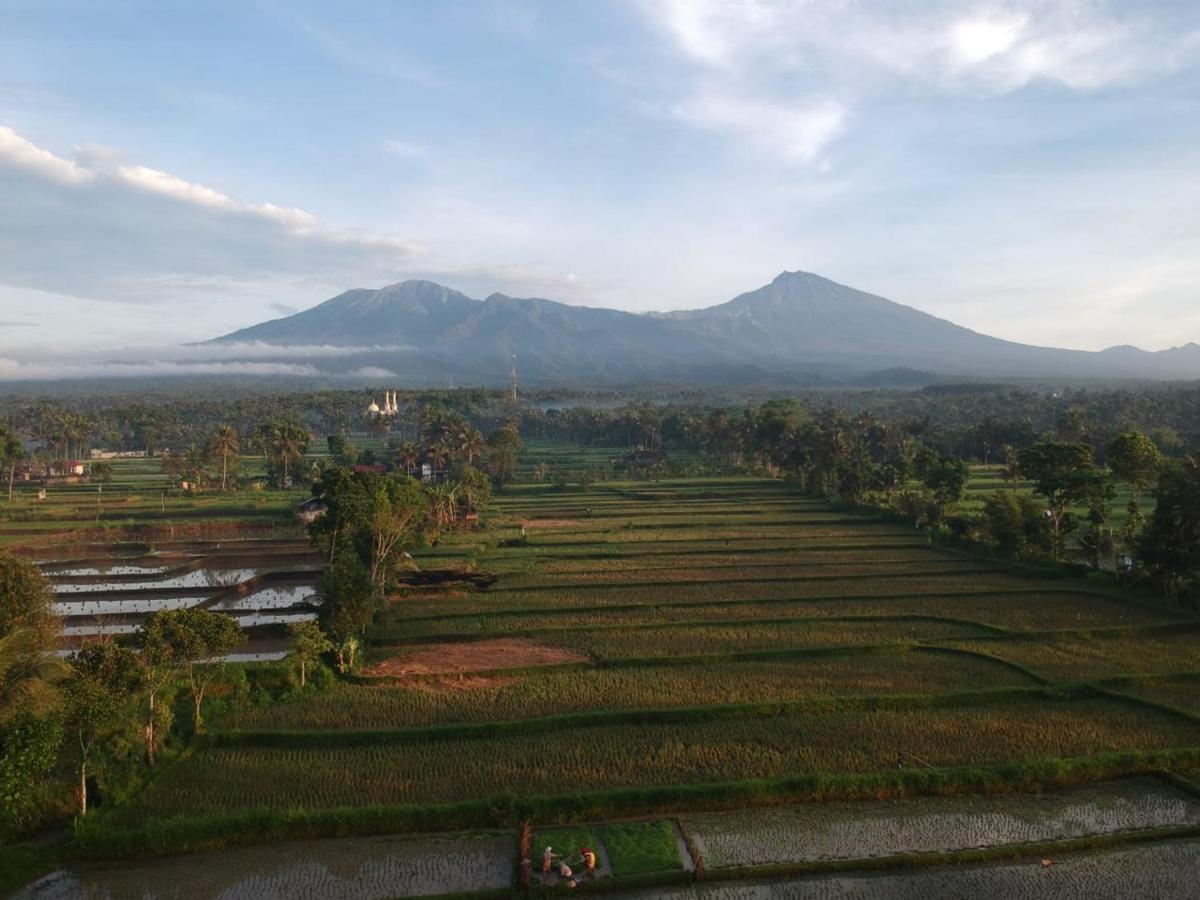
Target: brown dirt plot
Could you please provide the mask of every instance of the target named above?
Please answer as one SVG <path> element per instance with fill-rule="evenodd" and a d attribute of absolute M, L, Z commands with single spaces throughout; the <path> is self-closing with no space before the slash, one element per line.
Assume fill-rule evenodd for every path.
<path fill-rule="evenodd" d="M 539 644 L 531 640 L 518 638 L 503 638 L 490 640 L 422 645 L 365 668 L 363 673 L 368 676 L 394 676 L 453 673 L 541 666 L 588 661 L 588 657 L 574 650 Z"/>

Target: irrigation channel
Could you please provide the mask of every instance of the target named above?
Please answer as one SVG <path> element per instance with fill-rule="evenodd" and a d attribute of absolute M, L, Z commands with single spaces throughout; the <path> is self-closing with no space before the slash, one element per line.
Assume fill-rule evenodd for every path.
<path fill-rule="evenodd" d="M 548 843 L 571 861 L 582 843 L 598 849 L 601 859 L 595 887 L 615 887 L 649 877 L 659 885 L 651 892 L 615 893 L 619 896 L 746 900 L 771 897 L 912 898 L 982 896 L 1000 898 L 1079 897 L 1191 898 L 1200 857 L 1200 797 L 1150 775 L 1038 794 L 951 797 L 793 805 L 765 809 L 689 813 L 676 818 L 562 827 L 534 831 L 535 856 Z M 15 896 L 21 900 L 65 900 L 132 897 L 182 900 L 333 897 L 357 899 L 508 892 L 518 880 L 519 836 L 510 830 L 299 841 L 263 848 L 245 847 L 137 862 L 79 864 L 44 877 Z M 705 884 L 698 884 L 694 855 L 703 861 Z M 665 854 L 646 853 L 647 845 L 664 842 Z M 937 869 L 922 870 L 921 859 L 935 860 Z M 557 889 L 561 880 L 551 876 L 545 887 Z"/>
<path fill-rule="evenodd" d="M 315 618 L 318 599 L 316 583 L 322 564 L 305 539 L 249 536 L 225 540 L 155 541 L 151 543 L 86 544 L 37 552 L 35 560 L 54 586 L 56 611 L 63 619 L 64 653 L 69 653 L 82 639 L 133 633 L 152 612 L 193 607 L 225 613 L 237 620 L 250 639 L 228 659 L 247 662 L 282 658 L 284 652 L 280 639 L 270 637 L 270 627 Z"/>

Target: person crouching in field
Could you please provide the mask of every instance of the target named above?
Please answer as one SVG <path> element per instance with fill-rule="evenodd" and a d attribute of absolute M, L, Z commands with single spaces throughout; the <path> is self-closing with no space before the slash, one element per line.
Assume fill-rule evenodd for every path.
<path fill-rule="evenodd" d="M 596 855 L 594 851 L 587 847 L 582 847 L 581 853 L 585 867 L 586 874 L 595 877 L 596 861 Z"/>

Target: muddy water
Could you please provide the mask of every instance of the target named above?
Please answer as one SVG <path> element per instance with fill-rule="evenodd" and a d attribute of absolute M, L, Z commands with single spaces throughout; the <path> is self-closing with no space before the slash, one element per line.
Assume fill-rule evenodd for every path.
<path fill-rule="evenodd" d="M 1038 860 L 978 866 L 933 869 L 896 874 L 825 875 L 785 881 L 657 889 L 608 895 L 616 900 L 758 900 L 960 900 L 965 897 L 990 900 L 1194 900 L 1198 896 L 1197 875 L 1200 870 L 1200 841 L 1140 845 L 1104 852 L 1066 856 L 1054 859 L 1048 868 Z"/>
<path fill-rule="evenodd" d="M 483 833 L 473 834 L 359 838 L 301 842 L 235 849 L 106 866 L 89 865 L 53 873 L 15 895 L 20 900 L 116 900 L 121 897 L 147 900 L 304 900 L 308 898 L 344 898 L 348 900 L 370 900 L 506 888 L 511 884 L 517 848 L 515 834 Z"/>
<path fill-rule="evenodd" d="M 1084 787 L 1043 795 L 985 796 L 907 799 L 877 803 L 840 802 L 731 812 L 700 813 L 684 817 L 708 868 L 839 859 L 856 859 L 911 853 L 963 850 L 1151 828 L 1200 824 L 1200 802 L 1154 778 L 1137 778 Z"/>

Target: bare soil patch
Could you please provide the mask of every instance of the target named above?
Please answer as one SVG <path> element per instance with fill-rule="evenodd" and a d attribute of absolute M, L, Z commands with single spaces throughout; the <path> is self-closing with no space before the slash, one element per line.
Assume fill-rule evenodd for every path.
<path fill-rule="evenodd" d="M 547 518 L 539 519 L 527 519 L 521 520 L 520 524 L 527 530 L 532 530 L 558 528 L 577 526 L 588 524 L 583 520 L 560 518 L 559 519 Z"/>
<path fill-rule="evenodd" d="M 363 674 L 374 677 L 437 674 L 447 674 L 553 665 L 588 661 L 588 657 L 574 650 L 541 644 L 522 638 L 503 638 L 489 640 L 425 645 L 417 647 L 365 668 Z"/>

